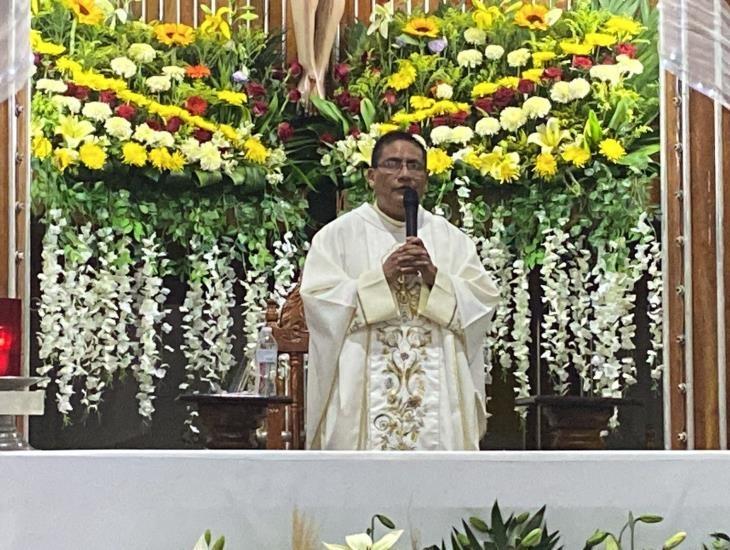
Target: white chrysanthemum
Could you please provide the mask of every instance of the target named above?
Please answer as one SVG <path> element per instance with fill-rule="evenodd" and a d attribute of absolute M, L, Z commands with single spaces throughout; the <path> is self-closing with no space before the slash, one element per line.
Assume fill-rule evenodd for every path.
<path fill-rule="evenodd" d="M 154 131 L 148 142 L 151 147 L 173 147 L 175 142 L 174 137 L 170 132 L 164 131 Z"/>
<path fill-rule="evenodd" d="M 134 61 L 144 63 L 153 61 L 157 54 L 156 50 L 148 44 L 144 43 L 132 43 L 128 49 L 127 53 Z"/>
<path fill-rule="evenodd" d="M 440 99 L 451 99 L 453 95 L 453 89 L 451 85 L 444 83 L 440 83 L 436 88 L 436 97 Z"/>
<path fill-rule="evenodd" d="M 507 61 L 509 66 L 514 67 L 520 67 L 525 66 L 531 57 L 530 51 L 526 48 L 520 48 L 510 52 L 507 56 Z"/>
<path fill-rule="evenodd" d="M 332 164 L 331 155 L 329 154 L 324 154 L 321 158 L 320 162 L 321 166 L 322 166 L 326 167 L 331 165 Z"/>
<path fill-rule="evenodd" d="M 199 142 L 195 138 L 191 137 L 183 141 L 179 148 L 181 152 L 185 155 L 188 160 L 195 162 L 199 159 L 201 146 Z"/>
<path fill-rule="evenodd" d="M 125 78 L 130 78 L 136 74 L 137 70 L 137 65 L 131 60 L 124 56 L 120 56 L 122 57 L 117 57 L 111 60 L 110 65 L 111 68 L 114 73 Z"/>
<path fill-rule="evenodd" d="M 171 78 L 168 76 L 153 76 L 146 79 L 146 84 L 150 91 L 154 93 L 165 91 L 168 91 L 171 87 Z"/>
<path fill-rule="evenodd" d="M 624 72 L 630 75 L 637 75 L 642 73 L 644 68 L 642 63 L 637 59 L 632 58 L 624 54 L 621 54 L 616 57 L 618 67 Z"/>
<path fill-rule="evenodd" d="M 482 63 L 483 59 L 483 55 L 479 50 L 471 49 L 467 49 L 462 51 L 457 54 L 457 62 L 459 66 L 464 67 L 474 68 L 478 66 Z"/>
<path fill-rule="evenodd" d="M 167 76 L 174 80 L 178 81 L 178 82 L 183 80 L 185 76 L 185 69 L 181 67 L 177 66 L 164 66 L 162 70 L 163 75 Z"/>
<path fill-rule="evenodd" d="M 219 169 L 222 163 L 222 160 L 218 148 L 210 142 L 200 145 L 199 161 L 202 169 L 208 171 L 215 171 Z"/>
<path fill-rule="evenodd" d="M 82 110 L 82 114 L 88 118 L 98 121 L 102 121 L 107 119 L 112 116 L 112 111 L 109 105 L 103 102 L 93 101 L 85 104 Z"/>
<path fill-rule="evenodd" d="M 527 121 L 527 117 L 524 111 L 518 107 L 507 107 L 500 113 L 500 123 L 503 129 L 507 131 L 515 131 L 524 125 Z"/>
<path fill-rule="evenodd" d="M 494 60 L 498 60 L 503 56 L 505 51 L 503 47 L 499 45 L 488 45 L 485 50 L 485 55 L 487 59 Z"/>
<path fill-rule="evenodd" d="M 137 127 L 132 136 L 134 140 L 145 143 L 149 143 L 154 140 L 154 130 L 147 125 L 146 123 L 142 123 Z"/>
<path fill-rule="evenodd" d="M 80 100 L 74 97 L 57 95 L 51 98 L 51 102 L 60 110 L 67 109 L 70 113 L 75 114 L 79 113 L 81 109 L 81 104 Z"/>
<path fill-rule="evenodd" d="M 438 145 L 449 142 L 451 138 L 451 128 L 447 126 L 438 126 L 432 129 L 430 136 L 431 142 L 434 145 Z"/>
<path fill-rule="evenodd" d="M 68 88 L 66 84 L 60 80 L 41 78 L 36 81 L 35 86 L 37 90 L 44 90 L 49 92 L 56 93 L 60 94 L 66 92 Z"/>
<path fill-rule="evenodd" d="M 472 129 L 466 126 L 457 126 L 451 129 L 450 142 L 453 143 L 464 145 L 470 141 L 473 137 L 474 133 Z"/>
<path fill-rule="evenodd" d="M 586 97 L 591 91 L 591 87 L 589 82 L 583 78 L 577 78 L 569 82 L 569 88 L 573 99 L 581 99 Z"/>
<path fill-rule="evenodd" d="M 552 106 L 549 100 L 545 98 L 536 96 L 532 96 L 523 103 L 522 108 L 528 118 L 532 119 L 545 117 L 549 112 Z"/>
<path fill-rule="evenodd" d="M 464 38 L 467 43 L 474 45 L 482 45 L 486 43 L 486 34 L 484 30 L 475 27 L 471 27 L 464 31 Z"/>
<path fill-rule="evenodd" d="M 111 117 L 106 121 L 104 126 L 107 134 L 117 139 L 125 141 L 131 137 L 132 133 L 131 125 L 129 121 L 121 117 Z"/>
<path fill-rule="evenodd" d="M 551 89 L 550 94 L 550 98 L 555 102 L 564 104 L 570 102 L 573 98 L 570 87 L 569 82 L 559 81 L 554 84 Z"/>
<path fill-rule="evenodd" d="M 476 133 L 481 136 L 489 136 L 497 134 L 501 128 L 500 122 L 496 118 L 490 117 L 485 117 L 476 122 L 475 129 Z"/>
<path fill-rule="evenodd" d="M 617 84 L 621 80 L 622 70 L 618 64 L 601 64 L 592 66 L 589 73 L 591 77 L 604 82 L 608 82 L 613 85 Z"/>

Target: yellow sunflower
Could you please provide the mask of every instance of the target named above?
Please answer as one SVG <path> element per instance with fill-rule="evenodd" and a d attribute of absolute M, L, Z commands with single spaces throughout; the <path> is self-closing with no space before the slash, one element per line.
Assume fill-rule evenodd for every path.
<path fill-rule="evenodd" d="M 155 37 L 162 43 L 169 46 L 176 45 L 180 45 L 184 46 L 192 43 L 194 39 L 194 30 L 192 27 L 182 24 L 160 24 L 154 27 Z"/>
<path fill-rule="evenodd" d="M 543 5 L 537 5 L 525 4 L 516 12 L 514 21 L 517 25 L 522 27 L 526 27 L 533 30 L 546 30 L 549 26 L 547 16 L 549 9 Z"/>
<path fill-rule="evenodd" d="M 435 38 L 438 36 L 439 28 L 439 20 L 435 17 L 417 17 L 409 20 L 403 29 L 403 32 L 415 36 Z"/>
<path fill-rule="evenodd" d="M 96 25 L 102 22 L 104 18 L 104 12 L 95 4 L 94 0 L 66 0 L 66 6 L 74 12 L 79 22 L 83 24 Z"/>

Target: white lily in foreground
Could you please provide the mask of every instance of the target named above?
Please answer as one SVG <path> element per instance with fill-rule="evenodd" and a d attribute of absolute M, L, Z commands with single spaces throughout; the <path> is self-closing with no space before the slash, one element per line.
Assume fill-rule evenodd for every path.
<path fill-rule="evenodd" d="M 327 550 L 390 550 L 395 544 L 402 534 L 404 530 L 397 530 L 386 534 L 374 544 L 371 538 L 367 534 L 363 533 L 352 535 L 346 537 L 346 545 L 342 545 L 323 543 Z"/>

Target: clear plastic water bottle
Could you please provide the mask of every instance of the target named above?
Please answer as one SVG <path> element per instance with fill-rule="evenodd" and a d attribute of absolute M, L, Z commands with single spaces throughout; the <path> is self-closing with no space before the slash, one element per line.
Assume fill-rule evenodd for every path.
<path fill-rule="evenodd" d="M 275 380 L 277 373 L 278 351 L 278 345 L 272 334 L 272 328 L 268 326 L 263 326 L 259 334 L 255 355 L 257 370 L 256 382 L 257 394 L 264 396 L 271 396 L 276 394 L 276 389 Z"/>

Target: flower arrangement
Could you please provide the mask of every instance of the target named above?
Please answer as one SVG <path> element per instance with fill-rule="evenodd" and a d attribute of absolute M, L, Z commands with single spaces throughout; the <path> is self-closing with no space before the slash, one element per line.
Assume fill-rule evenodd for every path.
<path fill-rule="evenodd" d="M 231 309 L 235 304 L 235 280 L 241 278 L 247 310 L 247 330 L 256 333 L 270 289 L 285 296 L 302 255 L 306 217 L 305 185 L 295 152 L 307 147 L 309 138 L 291 123 L 299 99 L 292 93 L 297 64 L 284 71 L 280 43 L 272 36 L 245 24 L 257 16 L 250 8 L 222 8 L 208 12 L 198 29 L 181 24 L 133 21 L 127 4 L 117 8 L 105 0 L 40 0 L 34 3 L 32 42 L 36 67 L 32 105 L 33 207 L 46 226 L 41 287 L 40 374 L 56 378 L 58 410 L 66 416 L 73 411 L 72 397 L 81 383 L 81 406 L 93 413 L 115 377 L 130 373 L 138 383 L 139 414 L 151 420 L 156 382 L 166 376 L 164 335 L 172 329 L 167 320 L 165 276 L 177 276 L 190 282 L 182 309 L 187 377 L 180 389 L 187 391 L 219 387 L 234 364 Z"/>
<path fill-rule="evenodd" d="M 391 1 L 373 11 L 369 26 L 355 26 L 349 38 L 348 59 L 333 70 L 337 86 L 332 101 L 316 101 L 319 111 L 339 126 L 340 138 L 322 145 L 322 169 L 346 191 L 350 204 L 357 205 L 369 194 L 362 172 L 370 163 L 375 138 L 397 128 L 419 137 L 426 147 L 430 186 L 424 203 L 436 213 L 444 215 L 473 236 L 485 262 L 503 288 L 507 285 L 515 292 L 504 292 L 487 357 L 488 368 L 497 365 L 512 371 L 516 379 L 515 393 L 520 398 L 530 394 L 529 360 L 531 336 L 526 276 L 534 269 L 539 269 L 544 316 L 541 320 L 541 360 L 550 373 L 555 393 L 579 392 L 608 397 L 619 397 L 637 380 L 634 353 L 634 286 L 643 276 L 651 276 L 651 334 L 660 334 L 657 242 L 648 191 L 657 173 L 658 62 L 656 48 L 656 14 L 646 2 L 634 13 L 623 13 L 621 3 L 577 2 L 573 9 L 565 11 L 536 3 L 474 1 L 469 9 L 443 4 L 430 14 L 397 12 Z M 654 381 L 660 374 L 656 338 L 648 361 Z M 581 378 L 581 387 L 572 388 L 569 381 L 571 370 Z M 512 329 L 504 335 L 504 322 Z"/>

